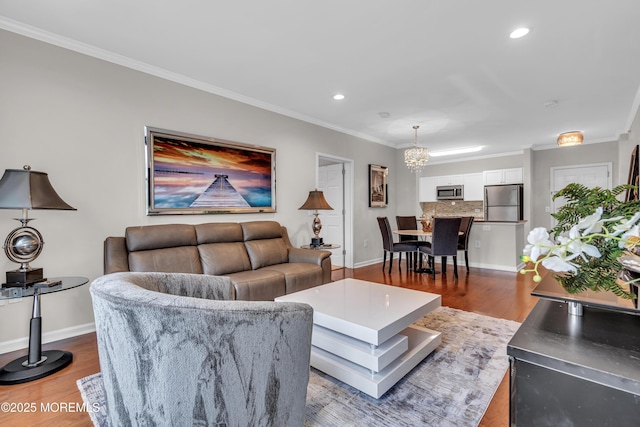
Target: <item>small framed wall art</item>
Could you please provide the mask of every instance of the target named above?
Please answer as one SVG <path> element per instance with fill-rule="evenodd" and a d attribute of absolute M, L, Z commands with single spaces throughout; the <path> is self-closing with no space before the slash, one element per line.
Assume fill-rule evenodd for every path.
<path fill-rule="evenodd" d="M 145 127 L 145 138 L 147 162 L 147 215 L 190 214 L 213 214 L 275 212 L 276 188 L 275 149 L 245 144 L 149 127 Z"/>
<path fill-rule="evenodd" d="M 386 207 L 388 203 L 388 187 L 387 182 L 388 172 L 388 168 L 389 167 L 369 164 L 369 207 Z"/>

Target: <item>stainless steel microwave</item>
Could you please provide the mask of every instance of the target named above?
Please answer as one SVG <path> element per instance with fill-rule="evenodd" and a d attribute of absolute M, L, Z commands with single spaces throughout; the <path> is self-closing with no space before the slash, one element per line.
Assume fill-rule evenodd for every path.
<path fill-rule="evenodd" d="M 436 186 L 436 196 L 437 200 L 463 200 L 464 196 L 464 192 L 463 185 L 450 185 L 446 186 Z"/>

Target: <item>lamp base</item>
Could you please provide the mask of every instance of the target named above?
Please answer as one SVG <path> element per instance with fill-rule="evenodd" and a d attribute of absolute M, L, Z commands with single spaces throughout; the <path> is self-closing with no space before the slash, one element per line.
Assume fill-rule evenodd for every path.
<path fill-rule="evenodd" d="M 42 351 L 42 362 L 34 366 L 30 367 L 25 365 L 28 360 L 28 356 L 21 357 L 9 363 L 0 369 L 0 385 L 7 385 L 23 383 L 39 379 L 57 372 L 70 364 L 74 358 L 71 352 L 59 350 Z"/>
<path fill-rule="evenodd" d="M 319 237 L 316 237 L 311 239 L 311 246 L 314 247 L 322 246 L 323 244 L 323 238 Z"/>
<path fill-rule="evenodd" d="M 31 268 L 24 271 L 18 270 L 10 271 L 6 272 L 6 282 L 5 287 L 22 287 L 30 285 L 44 280 L 42 268 Z"/>

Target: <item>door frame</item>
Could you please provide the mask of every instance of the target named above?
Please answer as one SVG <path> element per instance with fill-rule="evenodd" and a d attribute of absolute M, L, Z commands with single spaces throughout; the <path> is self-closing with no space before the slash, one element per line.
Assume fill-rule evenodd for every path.
<path fill-rule="evenodd" d="M 329 154 L 316 152 L 316 188 L 319 184 L 319 169 L 321 160 L 328 160 L 337 163 L 342 163 L 344 168 L 343 183 L 343 203 L 344 207 L 343 216 L 343 236 L 344 246 L 342 251 L 345 268 L 354 268 L 353 243 L 354 239 L 353 216 L 353 209 L 354 179 L 353 175 L 354 165 L 354 160 Z"/>

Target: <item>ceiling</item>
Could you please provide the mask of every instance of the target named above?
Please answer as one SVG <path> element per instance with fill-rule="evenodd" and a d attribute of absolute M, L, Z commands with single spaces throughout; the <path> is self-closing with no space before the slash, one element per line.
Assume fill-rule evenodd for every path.
<path fill-rule="evenodd" d="M 628 131 L 640 101 L 640 3 L 636 0 L 449 0 L 327 0 L 320 2 L 301 0 L 243 0 L 227 1 L 205 0 L 0 0 L 0 28 L 19 33 L 283 114 L 393 147 L 408 147 L 414 143 L 413 125 L 420 125 L 418 141 L 432 152 L 481 145 L 484 150 L 466 156 L 517 152 L 525 148 L 554 148 L 557 134 L 578 129 L 584 133 L 586 143 L 613 141 Z M 521 39 L 509 39 L 509 32 L 520 26 L 530 26 L 531 32 Z M 337 102 L 332 96 L 343 92 L 345 99 Z"/>

